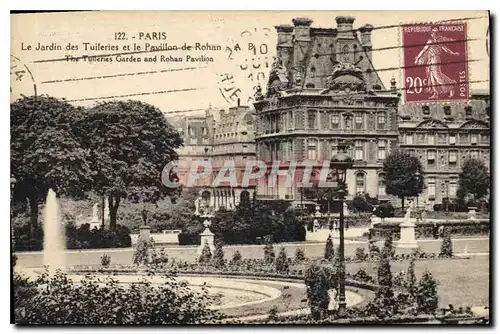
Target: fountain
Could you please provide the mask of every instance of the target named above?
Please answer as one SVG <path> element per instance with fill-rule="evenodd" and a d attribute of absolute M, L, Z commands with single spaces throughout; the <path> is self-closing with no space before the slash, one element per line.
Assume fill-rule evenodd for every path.
<path fill-rule="evenodd" d="M 65 268 L 66 263 L 65 258 L 65 232 L 61 221 L 59 204 L 55 192 L 50 188 L 47 195 L 45 210 L 44 211 L 44 221 L 43 225 L 44 231 L 43 263 L 52 271 L 56 269 L 60 269 Z"/>

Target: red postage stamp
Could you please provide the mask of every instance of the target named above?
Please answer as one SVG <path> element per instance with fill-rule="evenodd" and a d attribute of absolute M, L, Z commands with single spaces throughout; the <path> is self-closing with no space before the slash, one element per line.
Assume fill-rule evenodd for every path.
<path fill-rule="evenodd" d="M 467 23 L 443 23 L 441 24 L 423 24 L 403 25 L 402 30 L 402 41 L 404 65 L 403 69 L 404 77 L 404 102 L 424 102 L 468 100 L 469 96 L 468 52 L 467 45 Z"/>

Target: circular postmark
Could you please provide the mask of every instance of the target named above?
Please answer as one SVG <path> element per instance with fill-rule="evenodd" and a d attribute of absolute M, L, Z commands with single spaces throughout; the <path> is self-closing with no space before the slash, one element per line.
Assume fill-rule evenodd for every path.
<path fill-rule="evenodd" d="M 225 101 L 231 104 L 242 97 L 242 102 L 247 103 L 246 98 L 253 96 L 255 87 L 259 86 L 265 86 L 267 82 L 269 70 L 274 58 L 271 54 L 271 28 L 251 28 L 240 32 L 237 38 L 229 39 L 225 48 L 225 54 L 226 70 L 222 73 L 217 73 L 218 77 L 217 81 L 219 90 Z"/>
<path fill-rule="evenodd" d="M 10 94 L 11 102 L 13 102 L 20 98 L 28 96 L 37 96 L 37 89 L 35 80 L 31 71 L 26 64 L 17 57 L 12 55 L 10 57 Z"/>

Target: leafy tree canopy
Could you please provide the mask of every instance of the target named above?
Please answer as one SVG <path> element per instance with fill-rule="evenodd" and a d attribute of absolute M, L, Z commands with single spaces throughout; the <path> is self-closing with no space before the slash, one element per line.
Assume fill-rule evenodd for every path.
<path fill-rule="evenodd" d="M 418 195 L 422 192 L 424 185 L 423 172 L 423 168 L 421 163 L 417 157 L 414 157 L 404 151 L 398 150 L 392 152 L 386 159 L 383 164 L 383 171 L 385 175 L 384 181 L 386 186 L 386 190 L 387 194 L 394 195 L 402 199 L 403 204 L 405 197 L 413 197 Z M 417 172 L 422 176 L 419 178 L 415 176 Z"/>
<path fill-rule="evenodd" d="M 467 194 L 473 195 L 475 200 L 478 200 L 482 198 L 487 195 L 490 187 L 490 176 L 487 168 L 483 161 L 476 159 L 471 158 L 466 160 L 459 175 L 459 188 L 456 194 L 463 199 Z"/>
<path fill-rule="evenodd" d="M 182 140 L 179 134 L 168 122 L 160 110 L 152 105 L 138 101 L 127 101 L 111 101 L 98 104 L 86 112 L 78 127 L 80 136 L 85 139 L 86 147 L 89 151 L 92 168 L 95 172 L 93 176 L 93 186 L 95 191 L 109 197 L 110 223 L 112 229 L 116 224 L 116 214 L 121 200 L 125 198 L 136 201 L 154 202 L 168 195 L 177 196 L 180 188 L 169 188 L 163 185 L 161 181 L 162 170 L 167 163 L 179 159 L 175 150 L 182 145 Z"/>
<path fill-rule="evenodd" d="M 82 142 L 76 125 L 82 117 L 82 109 L 75 107 L 63 100 L 47 96 L 33 96 L 20 99 L 11 104 L 11 171 L 17 181 L 14 192 L 14 198 L 19 200 L 28 198 L 30 203 L 30 224 L 34 229 L 38 222 L 38 206 L 45 198 L 49 189 L 54 189 L 58 195 L 65 195 L 77 198 L 81 198 L 90 187 L 92 169 L 89 160 L 90 154 L 88 149 L 82 146 Z"/>

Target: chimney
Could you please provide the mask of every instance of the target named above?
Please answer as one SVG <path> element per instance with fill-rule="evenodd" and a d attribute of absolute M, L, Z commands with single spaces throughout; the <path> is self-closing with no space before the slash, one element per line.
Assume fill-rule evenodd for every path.
<path fill-rule="evenodd" d="M 275 27 L 278 36 L 277 43 L 277 55 L 281 60 L 283 65 L 288 69 L 290 68 L 291 59 L 293 55 L 293 35 L 294 27 L 290 25 L 280 25 Z"/>
<path fill-rule="evenodd" d="M 358 29 L 360 33 L 360 38 L 362 47 L 366 54 L 369 59 L 372 60 L 372 48 L 371 37 L 371 33 L 374 27 L 368 24 Z"/>
<path fill-rule="evenodd" d="M 346 16 L 339 16 L 335 18 L 337 25 L 337 38 L 344 39 L 354 39 L 353 23 L 355 19 L 354 17 Z"/>
<path fill-rule="evenodd" d="M 294 32 L 295 40 L 299 42 L 309 42 L 311 41 L 310 34 L 310 27 L 313 21 L 311 19 L 305 18 L 293 18 L 292 21 L 294 25 Z"/>

